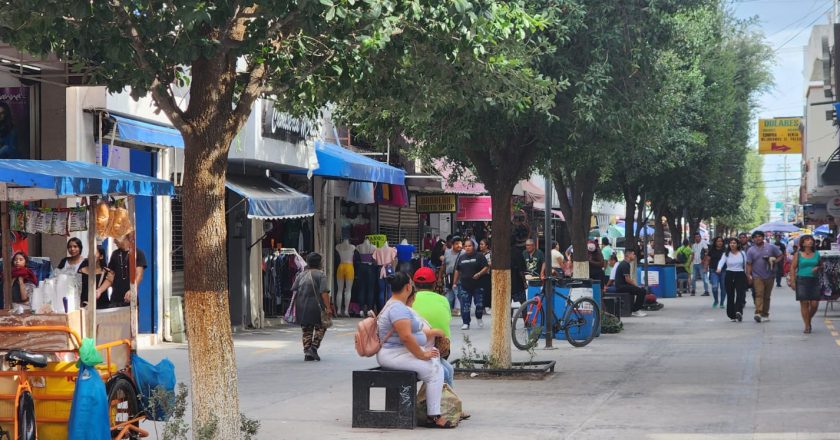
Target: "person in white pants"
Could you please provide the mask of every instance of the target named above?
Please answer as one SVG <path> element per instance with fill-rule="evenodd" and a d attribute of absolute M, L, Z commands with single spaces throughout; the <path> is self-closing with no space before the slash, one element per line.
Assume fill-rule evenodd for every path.
<path fill-rule="evenodd" d="M 384 344 L 377 354 L 377 360 L 380 366 L 387 369 L 415 371 L 426 386 L 427 422 L 430 427 L 453 428 L 451 422 L 441 417 L 441 399 L 444 380 L 444 371 L 439 362 L 439 353 L 434 347 L 427 351 L 422 348 L 430 337 L 444 336 L 442 331 L 433 328 L 430 332 L 424 332 L 421 319 L 406 306 L 413 298 L 416 292 L 409 276 L 401 272 L 396 272 L 388 277 L 392 293 L 391 299 L 385 305 L 377 318 L 379 337 Z"/>

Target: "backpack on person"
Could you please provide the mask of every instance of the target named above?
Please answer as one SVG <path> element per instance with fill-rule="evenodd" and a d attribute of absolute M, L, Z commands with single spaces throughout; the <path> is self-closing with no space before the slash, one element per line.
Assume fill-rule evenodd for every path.
<path fill-rule="evenodd" d="M 681 265 L 684 265 L 687 261 L 687 257 L 685 253 L 681 250 L 678 250 L 676 257 L 676 262 Z"/>
<path fill-rule="evenodd" d="M 356 332 L 354 336 L 356 350 L 359 356 L 364 357 L 371 357 L 377 354 L 383 346 L 385 340 L 389 339 L 392 335 L 394 331 L 393 326 L 381 341 L 379 337 L 378 320 L 378 316 L 369 310 L 368 316 L 361 321 L 357 326 Z M 380 314 L 384 312 L 385 308 L 384 306 Z"/>

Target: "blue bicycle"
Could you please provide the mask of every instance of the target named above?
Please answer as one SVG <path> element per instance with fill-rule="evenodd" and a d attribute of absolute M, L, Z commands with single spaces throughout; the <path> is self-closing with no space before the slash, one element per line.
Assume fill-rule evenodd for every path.
<path fill-rule="evenodd" d="M 555 288 L 554 295 L 554 300 L 565 304 L 564 312 L 561 318 L 553 311 L 553 330 L 555 334 L 560 331 L 564 332 L 566 340 L 574 347 L 582 347 L 591 342 L 600 327 L 600 311 L 599 306 L 592 297 L 583 297 L 573 300 Z M 520 350 L 528 350 L 536 345 L 538 340 L 545 332 L 546 323 L 545 314 L 545 287 L 542 287 L 538 295 L 522 304 L 513 316 L 511 328 L 513 344 Z M 552 282 L 556 285 L 562 282 L 559 278 L 552 278 Z"/>

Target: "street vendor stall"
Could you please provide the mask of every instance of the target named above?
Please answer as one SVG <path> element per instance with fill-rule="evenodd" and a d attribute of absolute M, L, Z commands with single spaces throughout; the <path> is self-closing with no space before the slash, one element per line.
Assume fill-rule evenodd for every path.
<path fill-rule="evenodd" d="M 0 229 L 2 233 L 3 305 L 0 315 L 0 354 L 5 353 L 0 361 L 29 370 L 29 375 L 61 379 L 57 381 L 47 380 L 44 388 L 30 388 L 15 371 L 0 371 L 0 433 L 6 423 L 13 422 L 15 439 L 21 437 L 28 419 L 21 414 L 27 407 L 23 394 L 28 394 L 31 424 L 36 420 L 39 438 L 65 438 L 73 387 L 61 386 L 64 382 L 73 383 L 77 372 L 75 365 L 82 337 L 93 339 L 106 364 L 96 368 L 107 383 L 112 404 L 111 425 L 118 438 L 129 432 L 139 433 L 136 396 L 137 386 L 131 372 L 131 357 L 137 334 L 137 300 L 135 280 L 136 248 L 131 235 L 135 225 L 132 210 L 133 196 L 170 196 L 175 194 L 171 182 L 84 162 L 25 160 L 0 160 Z M 95 272 L 94 254 L 97 238 L 127 238 L 130 243 L 129 260 L 130 306 L 96 311 L 96 300 L 90 301 L 82 308 L 77 296 L 66 283 L 56 290 L 57 282 L 45 287 L 45 291 L 33 291 L 27 303 L 13 305 L 10 229 L 23 227 L 21 222 L 33 231 L 66 235 L 71 222 L 75 232 L 87 231 L 89 271 Z M 45 210 L 20 203 L 68 198 L 82 198 L 82 206 L 74 211 L 74 221 L 70 222 L 71 213 L 66 210 Z M 93 295 L 96 290 L 96 276 L 88 276 L 87 291 Z M 121 388 L 122 394 L 116 398 L 110 395 L 115 388 Z M 50 382 L 62 389 L 49 390 Z M 122 412 L 123 420 L 115 419 Z"/>

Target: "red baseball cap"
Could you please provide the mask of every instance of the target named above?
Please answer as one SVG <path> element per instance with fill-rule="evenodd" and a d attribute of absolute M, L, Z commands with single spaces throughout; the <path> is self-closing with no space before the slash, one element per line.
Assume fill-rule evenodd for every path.
<path fill-rule="evenodd" d="M 437 280 L 434 272 L 431 268 L 427 267 L 420 267 L 415 273 L 413 277 L 414 282 L 418 283 L 427 284 L 433 283 Z"/>

